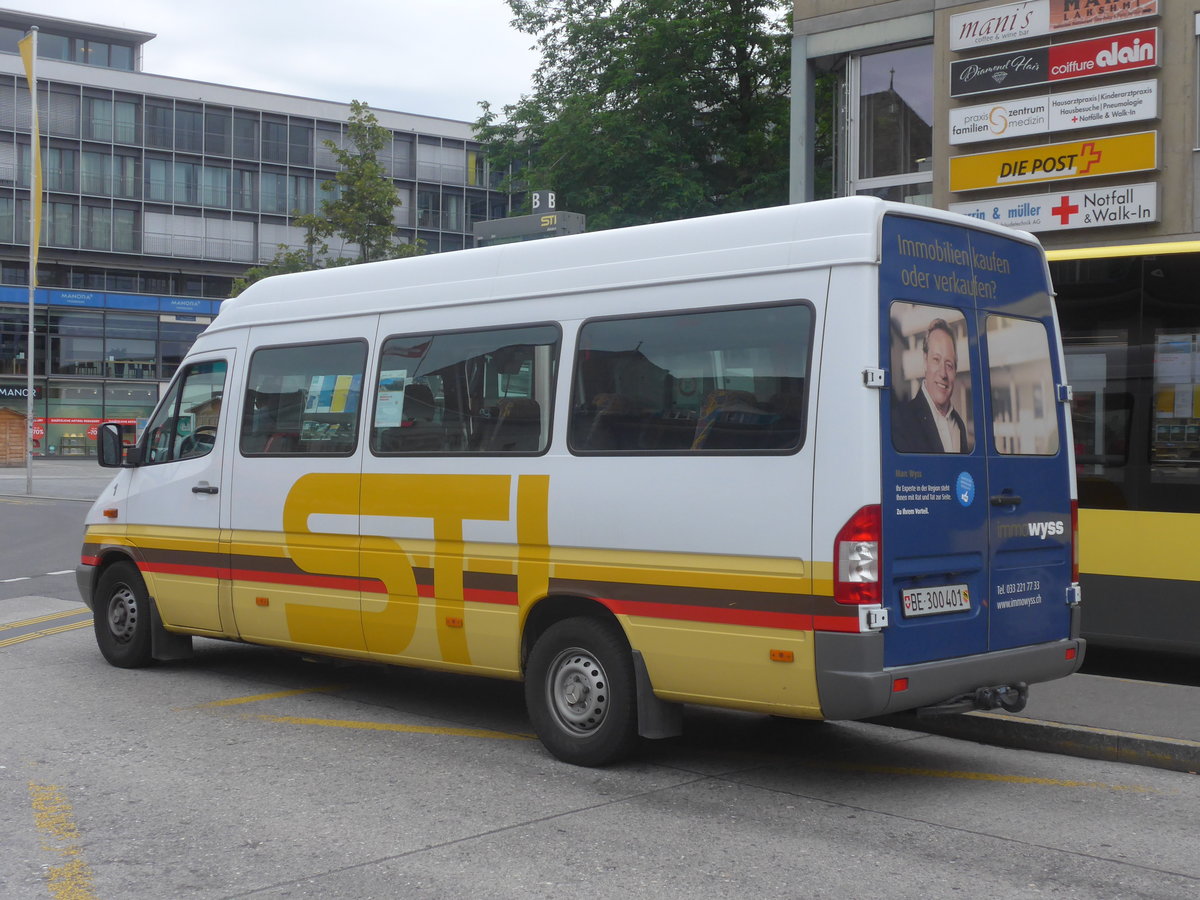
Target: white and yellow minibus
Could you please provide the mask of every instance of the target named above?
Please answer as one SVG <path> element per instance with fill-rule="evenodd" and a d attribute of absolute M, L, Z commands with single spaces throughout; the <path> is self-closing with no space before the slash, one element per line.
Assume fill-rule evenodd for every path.
<path fill-rule="evenodd" d="M 640 738 L 678 734 L 687 702 L 802 718 L 852 719 L 911 709 L 939 712 L 1024 705 L 1028 684 L 1066 676 L 1080 665 L 1074 471 L 1062 352 L 1044 253 L 1031 236 L 938 211 L 851 198 L 270 278 L 228 301 L 187 356 L 136 446 L 123 449 L 117 425 L 100 428 L 100 464 L 120 468 L 88 515 L 78 579 L 104 657 L 125 668 L 189 654 L 193 636 L 250 642 L 353 659 L 523 680 L 531 723 L 549 751 L 568 762 L 597 766 L 627 756 Z"/>

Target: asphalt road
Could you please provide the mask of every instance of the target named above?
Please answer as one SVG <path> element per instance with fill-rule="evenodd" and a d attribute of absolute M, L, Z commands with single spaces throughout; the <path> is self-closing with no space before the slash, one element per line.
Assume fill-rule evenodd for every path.
<path fill-rule="evenodd" d="M 200 640 L 195 660 L 130 671 L 107 667 L 84 626 L 0 646 L 5 726 L 0 736 L 0 896 L 7 898 L 269 898 L 798 897 L 1181 898 L 1200 894 L 1200 860 L 1194 852 L 1200 780 L 1187 774 L 998 748 L 863 723 L 809 724 L 720 711 L 689 710 L 684 737 L 650 744 L 636 762 L 597 771 L 556 762 L 529 735 L 518 684 L 410 670 L 312 661 L 281 651 Z M 0 604 L 11 616 L 72 610 L 63 600 L 30 596 Z"/>
<path fill-rule="evenodd" d="M 992 746 L 866 723 L 805 723 L 689 707 L 684 737 L 648 744 L 635 762 L 602 770 L 578 769 L 553 760 L 531 736 L 518 684 L 420 671 L 314 660 L 281 651 L 199 640 L 196 659 L 132 671 L 110 668 L 100 657 L 73 583 L 82 502 L 0 497 L 0 842 L 0 897 L 147 900 L 169 898 L 484 898 L 955 897 L 1176 898 L 1200 895 L 1200 860 L 1194 852 L 1200 782 L 1194 775 Z"/>

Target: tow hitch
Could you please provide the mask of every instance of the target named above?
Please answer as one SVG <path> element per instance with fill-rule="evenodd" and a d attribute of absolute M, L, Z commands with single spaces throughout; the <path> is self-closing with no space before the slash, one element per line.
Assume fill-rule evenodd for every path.
<path fill-rule="evenodd" d="M 982 687 L 970 693 L 960 695 L 932 705 L 916 709 L 917 717 L 930 717 L 962 713 L 977 710 L 989 710 L 1002 709 L 1008 712 L 1019 712 L 1025 707 L 1028 697 L 1028 685 L 1022 681 L 1014 684 Z"/>

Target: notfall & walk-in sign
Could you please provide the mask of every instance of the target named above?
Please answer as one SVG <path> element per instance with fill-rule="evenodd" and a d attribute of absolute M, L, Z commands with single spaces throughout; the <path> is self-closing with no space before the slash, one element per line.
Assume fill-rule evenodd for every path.
<path fill-rule="evenodd" d="M 1158 165 L 1157 154 L 1157 130 L 1131 134 L 1100 137 L 955 157 L 949 160 L 949 188 L 952 193 L 1009 187 L 1026 184 L 1104 176 L 1157 169 Z"/>
<path fill-rule="evenodd" d="M 1040 232 L 1108 226 L 1151 223 L 1159 220 L 1158 187 L 1156 183 L 1140 183 L 1080 190 L 990 198 L 950 204 L 949 210 L 978 219 L 1031 232 Z"/>

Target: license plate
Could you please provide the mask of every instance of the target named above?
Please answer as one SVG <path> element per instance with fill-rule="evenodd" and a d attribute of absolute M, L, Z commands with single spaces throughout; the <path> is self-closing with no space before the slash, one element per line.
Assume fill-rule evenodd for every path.
<path fill-rule="evenodd" d="M 902 591 L 902 614 L 906 617 L 926 616 L 971 609 L 968 585 L 963 584 L 936 587 L 911 589 Z"/>

